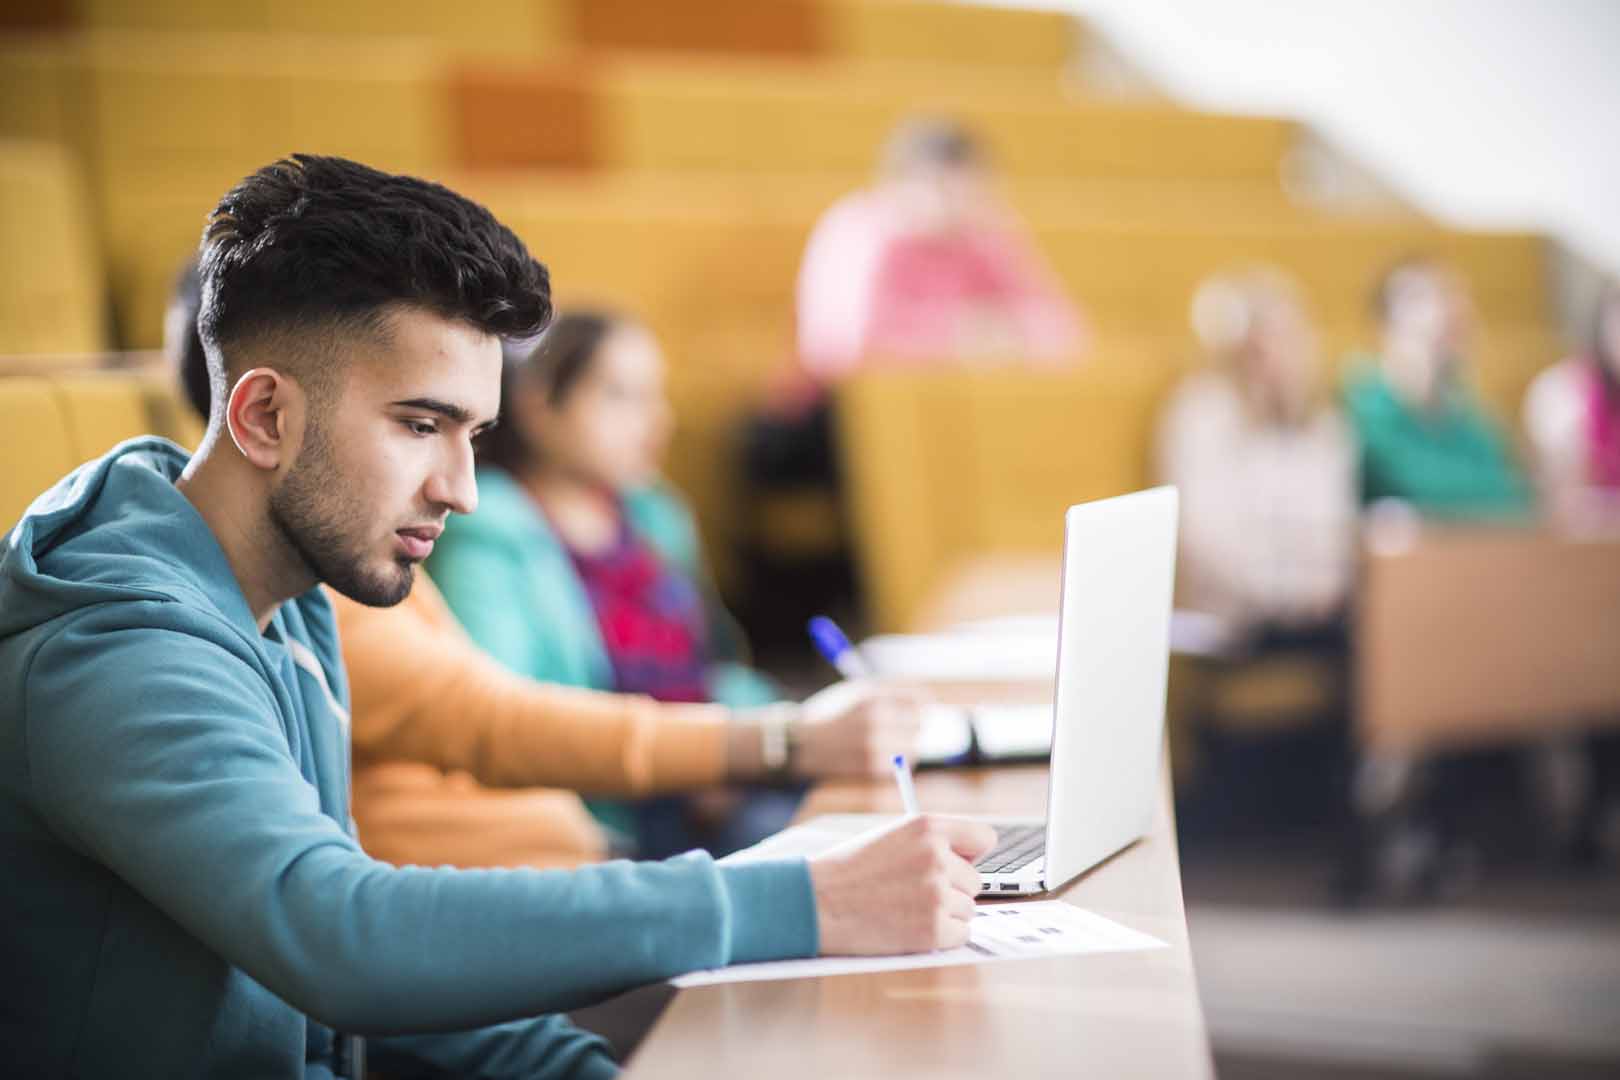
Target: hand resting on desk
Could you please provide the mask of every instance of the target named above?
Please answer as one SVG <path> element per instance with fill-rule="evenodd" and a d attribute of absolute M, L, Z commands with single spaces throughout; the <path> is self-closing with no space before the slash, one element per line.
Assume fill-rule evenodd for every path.
<path fill-rule="evenodd" d="M 880 833 L 812 858 L 809 865 L 818 918 L 821 955 L 875 955 L 921 952 L 960 946 L 967 941 L 981 879 L 972 862 L 987 853 L 997 840 L 993 829 L 982 823 L 922 815 L 907 818 Z"/>

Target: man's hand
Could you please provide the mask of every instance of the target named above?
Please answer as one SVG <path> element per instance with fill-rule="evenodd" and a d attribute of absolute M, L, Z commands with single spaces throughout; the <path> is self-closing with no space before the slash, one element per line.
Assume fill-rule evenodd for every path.
<path fill-rule="evenodd" d="M 887 776 L 894 754 L 915 757 L 921 726 L 921 698 L 916 691 L 857 681 L 836 683 L 811 696 L 802 704 L 800 717 L 794 729 L 795 749 L 791 765 L 794 772 L 805 778 Z"/>
<path fill-rule="evenodd" d="M 906 819 L 876 835 L 812 858 L 809 863 L 818 919 L 821 955 L 876 955 L 921 952 L 960 946 L 966 942 L 981 878 L 972 862 L 989 851 L 996 841 L 994 829 L 982 823 L 922 815 Z"/>

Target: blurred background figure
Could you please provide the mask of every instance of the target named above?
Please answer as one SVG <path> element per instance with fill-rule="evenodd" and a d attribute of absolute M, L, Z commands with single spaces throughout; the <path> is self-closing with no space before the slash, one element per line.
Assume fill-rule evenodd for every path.
<path fill-rule="evenodd" d="M 1401 260 L 1384 275 L 1376 290 L 1374 303 L 1383 336 L 1379 355 L 1360 359 L 1345 385 L 1345 406 L 1361 445 L 1361 490 L 1364 503 L 1397 498 L 1427 516 L 1455 519 L 1513 518 L 1529 514 L 1530 489 L 1510 451 L 1508 438 L 1475 397 L 1469 384 L 1468 365 L 1474 314 L 1463 283 L 1453 272 L 1426 257 Z"/>
<path fill-rule="evenodd" d="M 910 366 L 981 362 L 1052 363 L 1079 359 L 1088 345 L 1083 317 L 1031 242 L 1022 223 L 996 192 L 990 160 L 980 140 L 964 126 L 943 118 L 916 118 L 899 125 L 886 142 L 874 183 L 845 196 L 822 214 L 809 237 L 795 290 L 798 365 L 775 383 L 765 409 L 745 424 L 742 467 L 751 522 L 743 553 L 750 594 L 773 597 L 774 611 L 747 609 L 747 622 L 775 644 L 801 632 L 805 617 L 832 604 L 846 608 L 854 603 L 854 579 L 840 502 L 841 482 L 826 387 L 873 364 Z M 783 529 L 777 521 L 811 517 L 830 523 L 822 530 Z"/>
<path fill-rule="evenodd" d="M 531 350 L 510 354 L 503 379 L 503 420 L 480 448 L 479 509 L 449 522 L 427 567 L 455 614 L 477 643 L 514 671 L 546 682 L 645 695 L 662 702 L 717 702 L 735 707 L 764 706 L 780 698 L 774 683 L 745 663 L 745 642 L 709 581 L 692 517 L 678 495 L 660 482 L 659 472 L 674 420 L 664 392 L 664 358 L 647 330 L 628 319 L 593 311 L 559 315 Z M 653 858 L 700 845 L 723 855 L 786 825 L 800 792 L 758 789 L 741 796 L 718 792 L 625 804 L 592 802 L 599 818 L 635 837 L 641 855 Z"/>
<path fill-rule="evenodd" d="M 967 129 L 947 119 L 912 119 L 894 132 L 885 146 L 876 182 L 845 197 L 824 213 L 811 235 L 797 281 L 798 358 L 812 377 L 824 382 L 840 379 L 874 358 L 896 363 L 983 359 L 1058 360 L 1081 354 L 1086 340 L 1082 319 L 1024 234 L 1013 213 L 995 196 L 985 149 Z"/>
<path fill-rule="evenodd" d="M 1212 276 L 1197 289 L 1191 305 L 1191 323 L 1208 359 L 1207 369 L 1188 376 L 1172 393 L 1161 416 L 1158 443 L 1159 476 L 1182 493 L 1176 605 L 1219 619 L 1221 647 L 1211 655 L 1183 659 L 1178 683 L 1193 688 L 1189 701 L 1200 761 L 1199 774 L 1184 793 L 1185 827 L 1198 837 L 1219 829 L 1268 827 L 1277 821 L 1316 822 L 1340 817 L 1344 805 L 1347 631 L 1344 617 L 1352 578 L 1357 500 L 1354 443 L 1340 414 L 1322 396 L 1318 337 L 1297 284 L 1274 267 L 1254 266 Z"/>
<path fill-rule="evenodd" d="M 1536 476 L 1546 506 L 1560 524 L 1580 531 L 1620 527 L 1620 281 L 1609 279 L 1600 291 L 1586 348 L 1539 374 L 1526 394 L 1524 420 Z M 1589 865 L 1620 856 L 1620 735 L 1599 732 L 1587 737 L 1584 748 L 1588 788 L 1572 837 L 1572 853 L 1578 863 Z"/>
<path fill-rule="evenodd" d="M 1319 343 L 1295 284 L 1272 268 L 1254 268 L 1211 278 L 1200 287 L 1191 306 L 1193 327 L 1210 360 L 1209 369 L 1184 379 L 1167 403 L 1159 430 L 1160 476 L 1180 488 L 1182 500 L 1179 605 L 1222 617 L 1252 638 L 1297 635 L 1340 626 L 1351 578 L 1356 497 L 1355 448 L 1343 419 L 1321 399 Z"/>
<path fill-rule="evenodd" d="M 1538 376 L 1525 397 L 1524 418 L 1537 480 L 1549 508 L 1561 517 L 1620 516 L 1620 282 L 1610 280 L 1603 288 L 1595 311 L 1589 343 L 1583 351 L 1560 362 Z"/>

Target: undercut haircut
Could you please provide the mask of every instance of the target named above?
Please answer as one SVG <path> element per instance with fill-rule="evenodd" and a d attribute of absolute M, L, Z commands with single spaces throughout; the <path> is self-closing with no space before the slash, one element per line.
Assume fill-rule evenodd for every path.
<path fill-rule="evenodd" d="M 383 333 L 390 313 L 401 308 L 420 309 L 502 339 L 532 337 L 547 325 L 552 312 L 548 271 L 487 209 L 434 182 L 382 172 L 343 158 L 296 154 L 261 168 L 227 192 L 209 216 L 201 242 L 199 336 L 206 353 L 213 411 L 221 412 L 238 351 L 265 345 L 275 346 L 276 358 L 320 398 L 336 382 L 335 343 L 347 336 Z"/>

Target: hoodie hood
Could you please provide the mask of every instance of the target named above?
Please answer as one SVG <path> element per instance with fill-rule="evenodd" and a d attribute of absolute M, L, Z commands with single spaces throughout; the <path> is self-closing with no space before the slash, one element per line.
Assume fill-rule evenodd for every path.
<path fill-rule="evenodd" d="M 128 440 L 104 455 L 75 469 L 31 504 L 0 548 L 0 641 L 91 605 L 139 600 L 178 600 L 210 607 L 257 637 L 256 625 L 221 548 L 201 516 L 174 484 L 189 460 L 187 452 L 168 440 L 151 436 Z"/>

